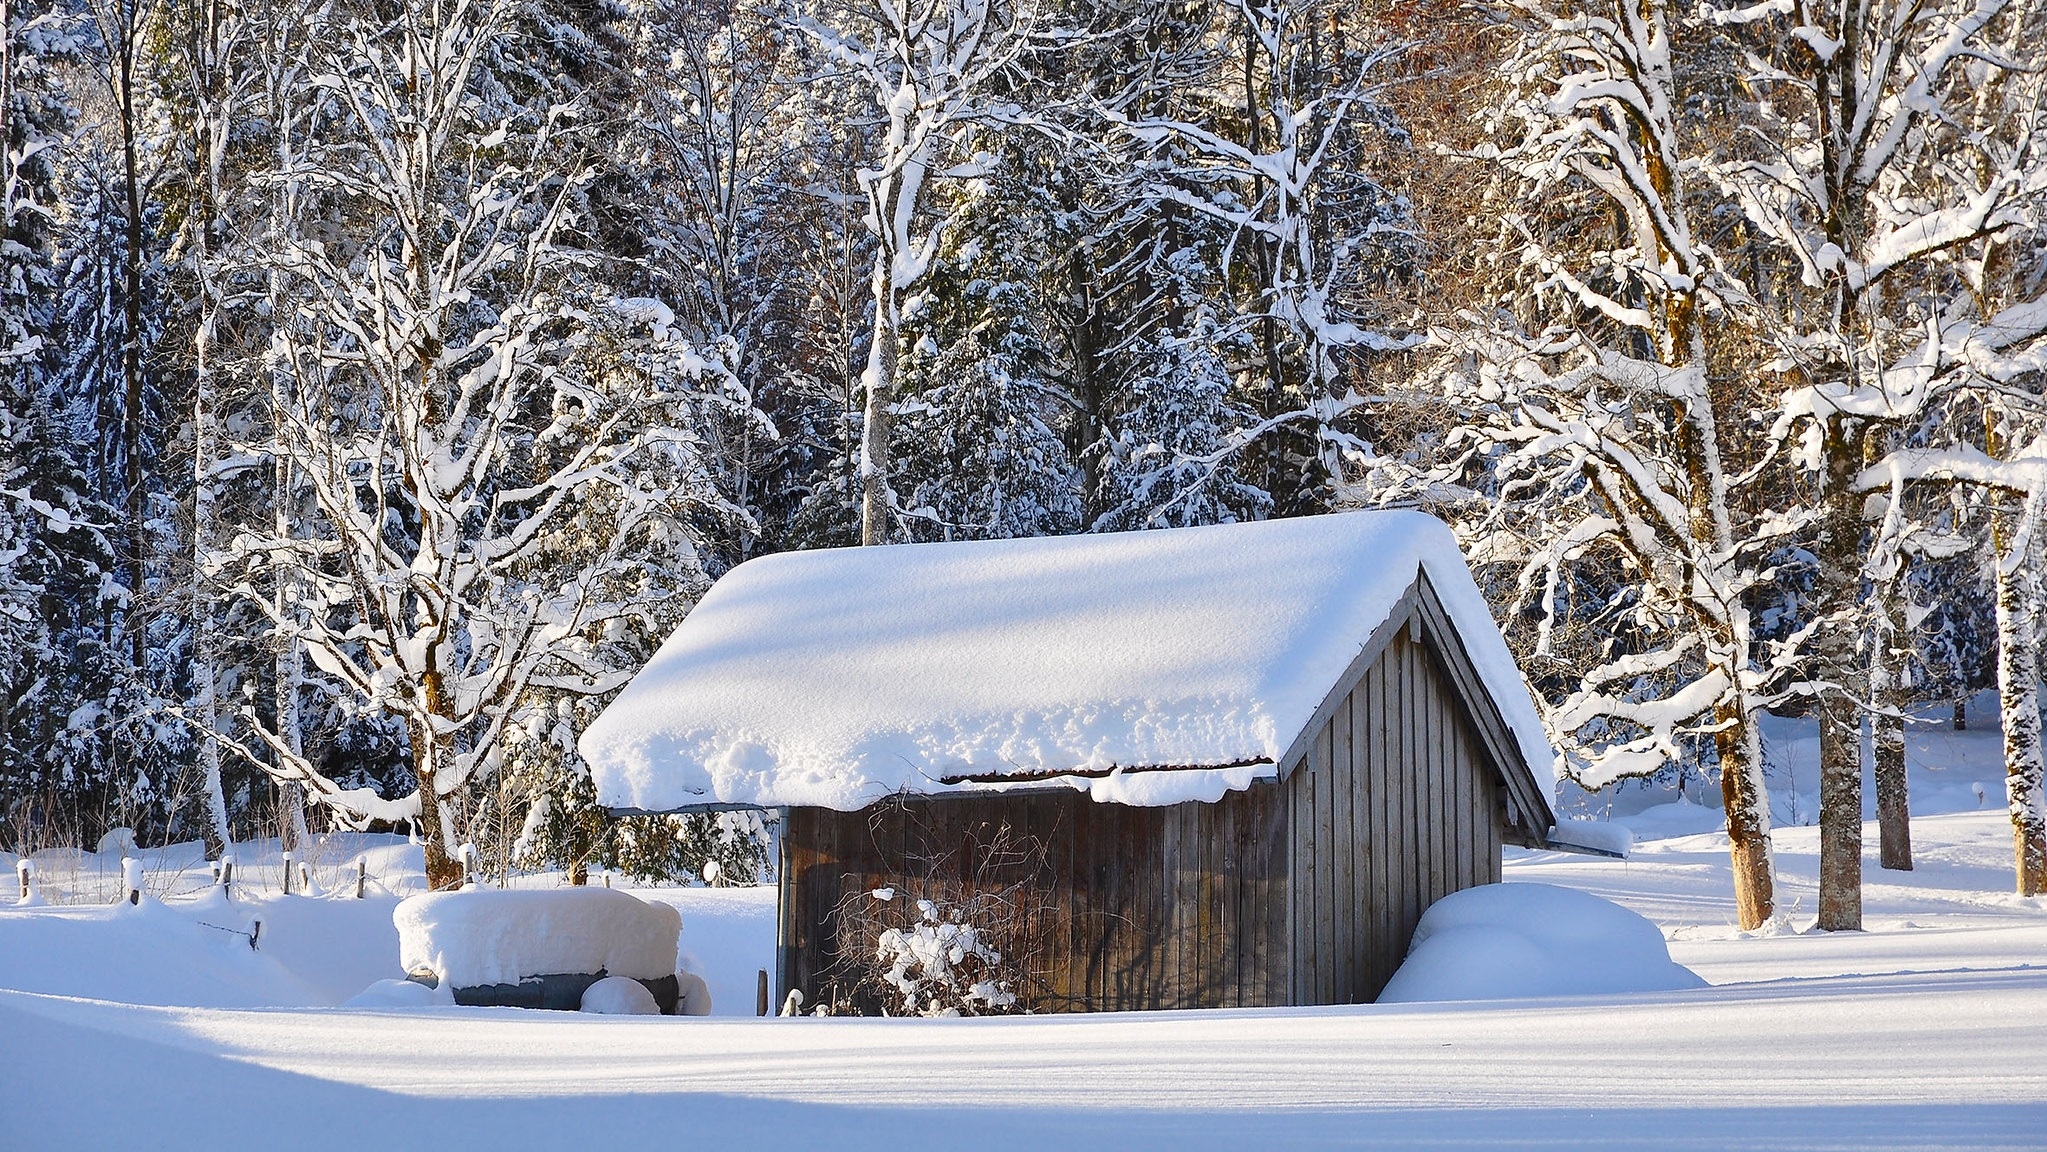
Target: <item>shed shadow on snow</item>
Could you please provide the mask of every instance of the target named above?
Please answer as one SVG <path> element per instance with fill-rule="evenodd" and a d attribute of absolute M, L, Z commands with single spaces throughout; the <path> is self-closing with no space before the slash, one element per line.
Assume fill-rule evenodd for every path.
<path fill-rule="evenodd" d="M 944 1143 L 983 1149 L 1216 1149 L 1337 1147 L 1528 1150 L 1623 1149 L 1715 1150 L 1735 1147 L 1773 1152 L 1827 1149 L 2019 1149 L 2036 1147 L 2047 1105 L 1989 1103 L 1873 1106 L 1727 1106 L 1510 1108 L 1462 1106 L 1450 1099 L 1438 1108 L 1274 1111 L 1099 1108 L 975 1108 L 943 1104 L 856 1106 L 672 1090 L 555 1097 L 419 1097 L 325 1080 L 0 1007 L 0 1028 L 15 1053 L 30 1053 L 0 1085 L 0 1149 L 115 1147 L 156 1148 L 441 1149 L 452 1148 L 816 1147 L 895 1150 L 939 1133 Z M 563 1088 L 573 1088 L 575 1068 L 562 1068 Z"/>

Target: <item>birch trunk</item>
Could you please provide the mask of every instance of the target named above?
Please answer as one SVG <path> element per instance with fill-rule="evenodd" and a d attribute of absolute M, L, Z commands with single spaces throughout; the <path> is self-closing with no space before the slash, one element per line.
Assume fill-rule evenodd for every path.
<path fill-rule="evenodd" d="M 197 753 L 208 820 L 203 835 L 207 857 L 218 860 L 232 843 L 222 781 L 216 690 L 218 673 L 215 656 L 214 592 L 207 575 L 217 518 L 215 479 L 212 474 L 216 457 L 211 370 L 208 359 L 214 308 L 208 300 L 195 343 L 195 395 L 193 416 L 196 442 L 192 572 L 191 585 L 193 641 L 194 712 L 198 735 Z M 206 259 L 203 243 L 198 258 Z"/>
<path fill-rule="evenodd" d="M 220 208 L 221 163 L 231 109 L 217 92 L 220 29 L 215 22 L 218 9 L 209 9 L 188 50 L 196 104 L 191 142 L 197 187 L 194 202 L 197 217 L 191 224 L 191 258 L 199 294 L 199 316 L 194 338 L 193 416 L 195 477 L 191 585 L 196 724 L 199 729 L 198 755 L 208 819 L 204 840 L 209 858 L 220 859 L 232 844 L 222 780 L 218 717 L 215 601 L 216 593 L 209 575 L 218 522 L 218 484 L 215 470 L 219 458 L 213 353 L 221 307 L 220 293 L 213 279 L 213 226 Z"/>
<path fill-rule="evenodd" d="M 889 472 L 889 445 L 899 352 L 899 327 L 891 265 L 893 256 L 885 249 L 877 255 L 874 275 L 875 327 L 865 379 L 866 393 L 859 466 L 862 505 L 861 544 L 869 545 L 888 543 L 892 535 Z"/>
<path fill-rule="evenodd" d="M 275 171 L 285 176 L 275 182 L 269 225 L 272 250 L 283 249 L 288 230 L 299 219 L 298 174 L 288 91 L 302 75 L 298 46 L 292 38 L 298 26 L 288 19 L 273 26 L 273 41 L 266 47 L 271 63 L 266 76 L 268 106 L 271 110 Z M 273 428 L 273 529 L 278 540 L 292 540 L 296 535 L 297 479 L 284 438 L 282 422 L 290 404 L 291 373 L 283 364 L 273 364 L 270 373 L 270 399 Z M 293 759 L 304 751 L 299 695 L 304 673 L 304 650 L 295 628 L 284 628 L 289 634 L 277 644 L 274 662 L 276 733 Z M 283 838 L 294 852 L 308 839 L 305 787 L 295 780 L 283 784 Z M 294 620 L 297 612 L 291 568 L 281 568 L 272 586 L 274 621 Z M 272 320 L 287 313 L 281 272 L 273 260 L 265 269 L 265 295 Z"/>

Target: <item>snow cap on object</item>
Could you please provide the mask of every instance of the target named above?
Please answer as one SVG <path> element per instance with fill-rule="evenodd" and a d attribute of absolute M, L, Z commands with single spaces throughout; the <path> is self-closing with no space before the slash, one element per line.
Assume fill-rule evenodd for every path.
<path fill-rule="evenodd" d="M 652 993 L 638 980 L 621 976 L 608 976 L 593 983 L 584 991 L 579 1010 L 588 1013 L 619 1015 L 661 1015 L 659 1005 Z"/>
<path fill-rule="evenodd" d="M 955 778 L 1026 778 L 1124 768 L 1216 768 L 1277 763 L 1368 640 L 1424 570 L 1537 781 L 1553 783 L 1554 756 L 1518 671 L 1446 525 L 1422 513 L 1393 511 L 1130 533 L 794 552 L 747 561 L 721 579 L 636 678 L 583 736 L 580 745 L 605 806 L 651 811 L 714 805 L 814 805 L 852 811 L 898 791 L 930 793 L 978 786 Z M 1137 772 L 1095 797 L 1125 803 L 1175 803 L 1189 798 L 1187 788 L 1139 787 Z"/>
<path fill-rule="evenodd" d="M 446 986 L 457 987 L 516 982 L 531 976 L 572 973 L 595 973 L 654 980 L 676 972 L 681 920 L 671 905 L 643 901 L 622 890 L 579 887 L 544 891 L 473 889 L 414 896 L 399 903 L 392 914 L 399 933 L 400 965 L 407 972 L 430 968 Z"/>

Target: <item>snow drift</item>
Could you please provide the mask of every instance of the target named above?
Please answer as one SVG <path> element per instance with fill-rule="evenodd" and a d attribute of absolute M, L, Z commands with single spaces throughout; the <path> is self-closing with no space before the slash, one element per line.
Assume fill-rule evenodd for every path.
<path fill-rule="evenodd" d="M 459 988 L 491 984 L 514 984 L 530 976 L 592 972 L 652 981 L 676 974 L 681 915 L 668 904 L 643 901 L 623 891 L 599 888 L 568 888 L 546 891 L 476 889 L 415 896 L 400 903 L 394 911 L 402 970 L 432 969 L 444 986 Z"/>
<path fill-rule="evenodd" d="M 1612 902 L 1582 891 L 1535 883 L 1508 883 L 1479 886 L 1446 896 L 1423 913 L 1407 957 L 1378 998 L 1379 1003 L 1522 998 L 1692 989 L 1705 986 L 1705 981 L 1671 960 L 1662 934 L 1649 920 Z"/>
<path fill-rule="evenodd" d="M 726 574 L 580 741 L 604 805 L 650 811 L 717 805 L 817 805 L 853 811 L 895 791 L 938 792 L 1020 777 L 1139 768 L 1207 769 L 1195 785 L 1151 786 L 1137 772 L 1090 791 L 1116 803 L 1163 804 L 1248 785 L 1256 772 L 1224 776 L 1211 770 L 1276 764 L 1367 640 L 1425 571 L 1537 779 L 1549 780 L 1554 759 L 1526 688 L 1447 526 L 1419 512 L 1363 512 L 1256 523 L 1113 534 L 782 553 L 749 561 Z"/>
<path fill-rule="evenodd" d="M 639 981 L 623 976 L 608 976 L 590 985 L 583 993 L 580 1010 L 587 1013 L 617 1015 L 661 1015 L 661 1010 L 652 993 Z"/>

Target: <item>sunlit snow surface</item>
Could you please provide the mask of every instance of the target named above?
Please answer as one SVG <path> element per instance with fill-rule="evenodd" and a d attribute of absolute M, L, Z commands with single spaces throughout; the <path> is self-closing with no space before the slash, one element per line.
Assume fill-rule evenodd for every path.
<path fill-rule="evenodd" d="M 134 912 L 107 905 L 0 911 L 0 988 L 0 1029 L 10 1075 L 0 1078 L 0 1149 L 282 1147 L 316 1149 L 802 1148 L 899 1150 L 907 1145 L 1069 1151 L 1296 1148 L 1697 1150 L 2042 1149 L 2047 1136 L 2047 901 L 2011 896 L 2010 828 L 1993 790 L 1978 808 L 1974 785 L 1995 782 L 1996 729 L 1959 733 L 1931 724 L 1911 733 L 1917 869 L 1905 874 L 1876 868 L 1874 825 L 1866 827 L 1867 933 L 1812 933 L 1817 829 L 1781 826 L 1775 837 L 1785 925 L 1751 936 L 1735 929 L 1726 844 L 1709 810 L 1632 793 L 1619 805 L 1640 838 L 1628 862 L 1510 849 L 1506 877 L 1595 892 L 1649 919 L 1673 956 L 1714 988 L 1457 1003 L 949 1021 L 751 1019 L 755 972 L 774 957 L 773 888 L 638 890 L 680 908 L 684 965 L 711 978 L 715 1018 L 634 1018 L 445 1007 L 374 1011 L 246 1006 L 333 1004 L 397 967 L 390 895 L 359 902 L 276 897 L 260 845 L 237 849 L 255 882 L 242 907 L 271 917 L 262 950 L 200 923 L 231 919 L 189 896 Z M 363 851 L 395 893 L 415 890 L 418 850 L 388 837 L 333 837 L 327 886 Z M 1810 810 L 1810 723 L 1770 727 L 1784 821 Z"/>
<path fill-rule="evenodd" d="M 1419 512 L 1364 512 L 1280 521 L 1116 534 L 788 553 L 753 560 L 727 573 L 580 742 L 604 804 L 654 811 L 710 803 L 807 804 L 854 810 L 894 791 L 945 791 L 950 777 L 1026 775 L 1137 766 L 1207 767 L 1277 760 L 1423 568 L 1539 778 L 1546 780 L 1553 758 L 1515 666 L 1447 528 Z M 1125 789 L 1098 798 L 1157 805 L 1189 798 L 1176 791 Z M 1211 776 L 1197 782 L 1208 792 L 1226 783 Z"/>

